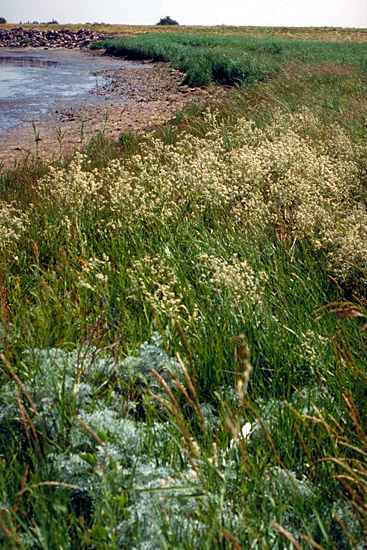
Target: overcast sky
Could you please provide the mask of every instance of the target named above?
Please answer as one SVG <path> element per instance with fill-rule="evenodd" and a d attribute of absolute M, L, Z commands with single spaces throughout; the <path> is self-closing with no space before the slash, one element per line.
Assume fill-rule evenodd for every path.
<path fill-rule="evenodd" d="M 314 26 L 367 27 L 367 0 L 201 0 L 0 0 L 0 17 L 4 17 L 10 23 L 56 20 L 60 23 L 75 23 L 98 22 L 125 24 L 156 24 L 161 17 L 168 15 L 183 25 L 214 25 L 218 24 L 268 26 Z"/>

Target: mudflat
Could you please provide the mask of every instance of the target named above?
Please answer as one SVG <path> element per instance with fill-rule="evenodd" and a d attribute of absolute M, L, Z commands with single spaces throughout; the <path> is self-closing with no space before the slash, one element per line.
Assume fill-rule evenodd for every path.
<path fill-rule="evenodd" d="M 70 152 L 83 146 L 99 133 L 103 133 L 105 137 L 115 139 L 124 132 L 146 129 L 167 121 L 186 105 L 194 101 L 201 102 L 216 94 L 223 94 L 223 90 L 216 87 L 195 89 L 182 84 L 184 75 L 178 71 L 170 68 L 169 64 L 135 63 L 128 69 L 121 59 L 121 68 L 115 62 L 112 68 L 94 72 L 97 78 L 101 77 L 106 84 L 95 87 L 90 93 L 97 100 L 95 105 L 88 101 L 78 100 L 66 107 L 62 100 L 56 101 L 46 117 L 28 124 L 6 129 L 0 132 L 0 167 L 9 168 L 27 159 L 31 160 L 38 157 L 43 160 L 48 160 Z M 70 51 L 57 50 L 58 57 L 73 55 Z M 102 55 L 85 51 L 85 56 Z"/>

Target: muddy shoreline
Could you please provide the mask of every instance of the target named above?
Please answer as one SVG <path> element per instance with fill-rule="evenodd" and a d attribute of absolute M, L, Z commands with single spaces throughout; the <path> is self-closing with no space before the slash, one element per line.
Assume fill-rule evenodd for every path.
<path fill-rule="evenodd" d="M 77 100 L 73 106 L 65 109 L 62 102 L 54 105 L 53 112 L 47 118 L 35 121 L 36 135 L 32 125 L 18 126 L 0 131 L 0 167 L 8 169 L 27 160 L 33 160 L 37 157 L 43 160 L 49 160 L 71 152 L 87 143 L 95 136 L 102 132 L 106 138 L 117 139 L 121 133 L 152 128 L 156 125 L 168 121 L 186 105 L 194 101 L 199 102 L 206 101 L 210 96 L 224 93 L 217 87 L 194 89 L 182 84 L 184 75 L 167 64 L 142 63 L 134 68 L 113 68 L 94 73 L 108 79 L 108 83 L 91 91 L 102 100 L 100 105 L 83 107 Z M 99 52 L 85 52 L 89 55 L 103 55 Z M 70 56 L 70 49 L 66 52 Z"/>

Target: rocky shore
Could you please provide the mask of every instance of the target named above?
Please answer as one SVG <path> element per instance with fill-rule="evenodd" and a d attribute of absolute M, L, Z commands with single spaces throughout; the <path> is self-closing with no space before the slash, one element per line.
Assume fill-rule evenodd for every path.
<path fill-rule="evenodd" d="M 8 29 L 0 28 L 0 47 L 12 48 L 27 47 L 48 49 L 55 48 L 64 48 L 71 49 L 87 47 L 94 41 L 104 39 L 103 35 L 88 29 L 81 29 L 76 32 L 67 29 L 55 30 L 47 30 L 43 31 L 36 29 L 23 29 L 21 26 L 16 28 Z"/>

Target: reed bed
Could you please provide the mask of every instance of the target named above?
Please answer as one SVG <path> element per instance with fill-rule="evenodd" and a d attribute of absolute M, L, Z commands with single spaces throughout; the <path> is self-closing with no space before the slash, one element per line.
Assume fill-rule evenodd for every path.
<path fill-rule="evenodd" d="M 154 33 L 128 37 L 118 40 L 112 39 L 93 43 L 92 49 L 104 49 L 108 55 L 125 56 L 130 59 L 151 59 L 155 61 L 171 62 L 171 66 L 187 74 L 184 82 L 192 86 L 202 86 L 214 82 L 230 85 L 244 85 L 255 81 L 268 79 L 289 61 L 301 61 L 305 63 L 323 62 L 348 64 L 353 66 L 357 64 L 366 69 L 367 44 L 347 43 L 311 42 L 282 40 L 276 37 L 255 38 L 246 36 L 226 35 L 200 35 L 171 33 L 159 34 Z"/>

